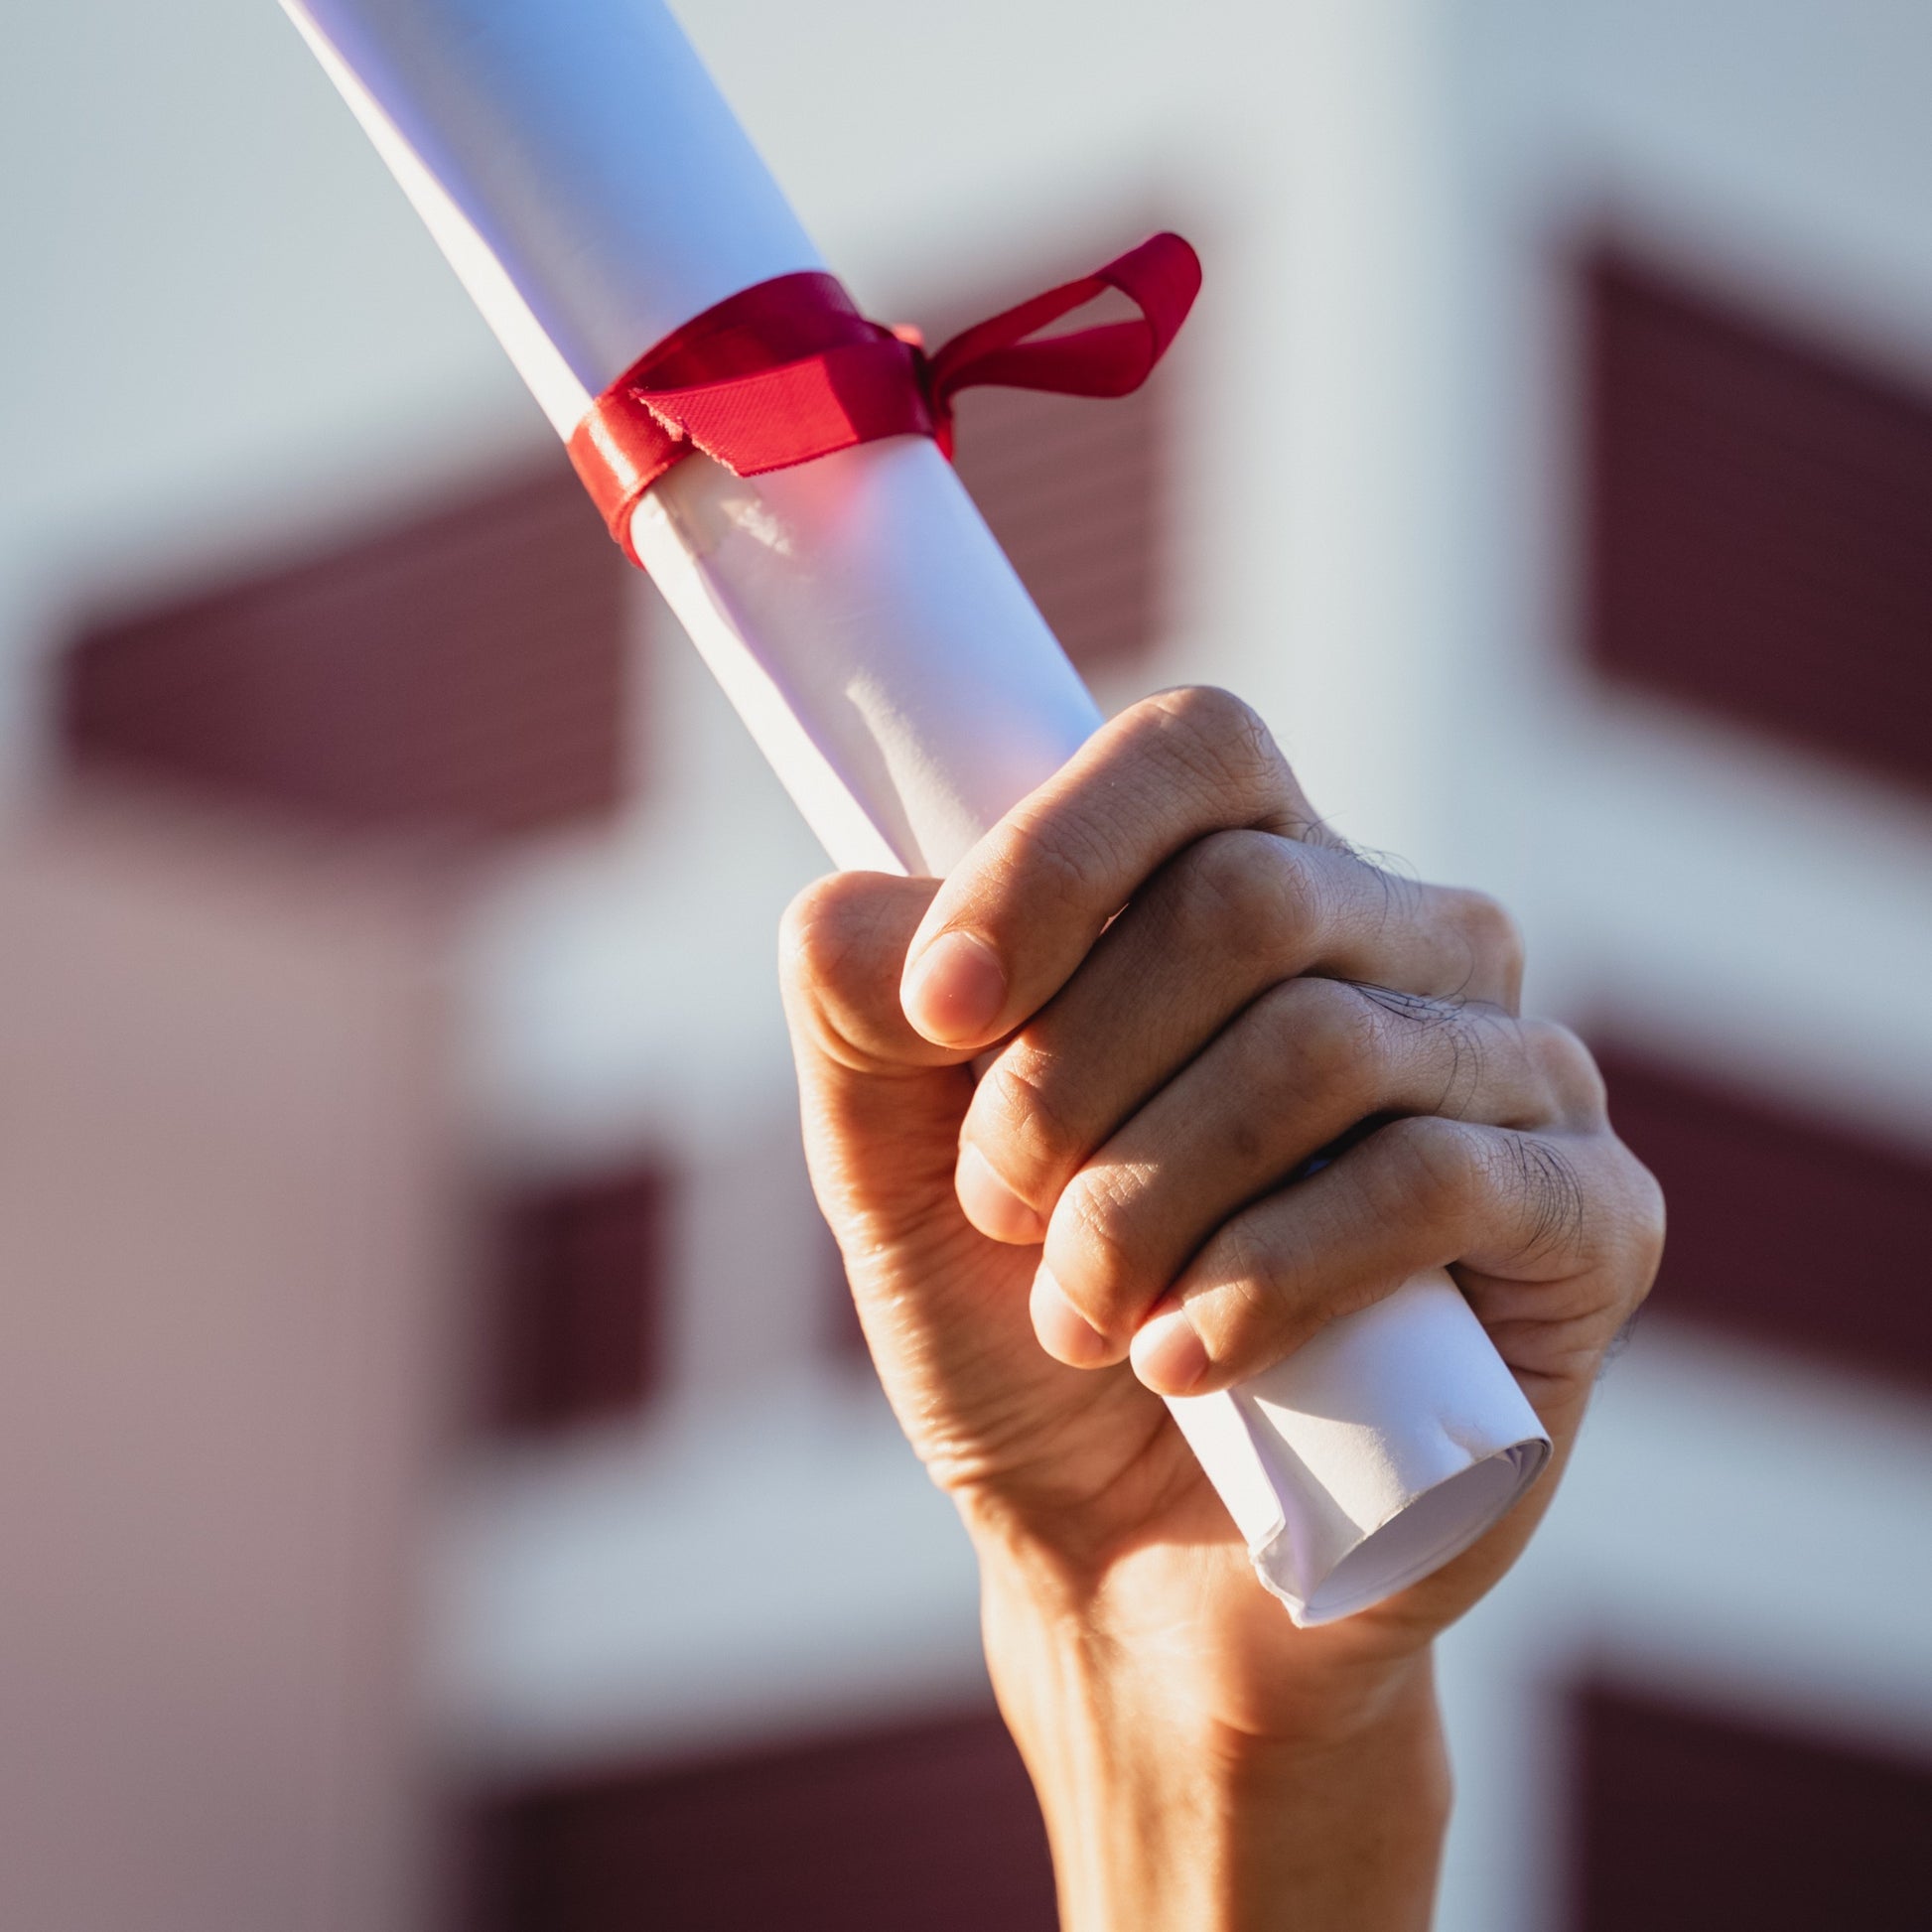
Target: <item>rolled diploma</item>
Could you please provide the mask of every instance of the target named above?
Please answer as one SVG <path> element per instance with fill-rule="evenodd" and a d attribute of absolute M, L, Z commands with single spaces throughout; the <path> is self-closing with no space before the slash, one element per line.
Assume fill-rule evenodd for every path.
<path fill-rule="evenodd" d="M 630 530 L 637 553 L 837 866 L 943 876 L 1013 804 L 1058 769 L 1101 721 L 1097 709 L 942 455 L 928 439 L 908 437 L 859 447 L 783 472 L 744 480 L 699 457 L 676 466 L 639 504 Z M 658 0 L 283 0 L 445 250 L 561 436 L 568 438 L 594 398 L 664 335 L 745 286 L 823 263 L 682 34 Z M 1550 1440 L 1451 1280 L 1430 1271 L 1228 1393 L 1170 1401 L 1172 1412 L 1246 1541 L 1260 1580 L 1304 1626 L 1352 1614 L 1420 1579 L 1470 1545 L 1512 1505 L 1548 1459 Z"/>

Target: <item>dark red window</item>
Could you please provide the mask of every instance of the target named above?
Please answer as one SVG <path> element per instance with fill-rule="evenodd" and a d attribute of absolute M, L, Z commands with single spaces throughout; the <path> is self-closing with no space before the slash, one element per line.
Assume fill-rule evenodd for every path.
<path fill-rule="evenodd" d="M 1162 370 L 1149 388 L 1130 397 L 1104 401 L 996 390 L 970 391 L 960 402 L 957 470 L 1049 624 L 1073 660 L 1087 671 L 1133 661 L 1157 645 L 1162 634 L 1166 524 L 1161 457 L 1168 371 Z"/>
<path fill-rule="evenodd" d="M 491 1801 L 476 1820 L 468 1932 L 633 1932 L 642 1927 L 711 1932 L 1051 1932 L 1057 1921 L 1043 1827 L 1016 1749 L 996 1718 L 979 1716 L 801 1746 L 692 1768 L 598 1776 Z"/>
<path fill-rule="evenodd" d="M 626 765 L 623 632 L 629 574 L 560 457 L 495 482 L 467 499 L 390 524 L 360 540 L 86 629 L 62 661 L 60 695 L 64 741 L 73 764 L 191 788 L 217 799 L 347 830 L 389 829 L 473 839 L 546 828 L 605 811 L 619 795 Z"/>
<path fill-rule="evenodd" d="M 665 1297 L 668 1182 L 656 1168 L 635 1168 L 539 1188 L 509 1202 L 501 1215 L 497 1302 L 485 1328 L 492 1369 L 494 1422 L 506 1431 L 546 1431 L 636 1411 L 653 1391 L 661 1364 L 661 1321 Z"/>
<path fill-rule="evenodd" d="M 1603 672 L 1918 786 L 1932 785 L 1932 390 L 1918 387 L 1618 250 L 1598 252 L 1585 267 L 1588 383 L 1588 650 Z"/>
<path fill-rule="evenodd" d="M 1921 1932 L 1932 1920 L 1932 1764 L 1600 1688 L 1583 1694 L 1575 1711 L 1579 1766 L 1575 1924 L 1580 1932 Z"/>
<path fill-rule="evenodd" d="M 1932 1162 L 1877 1139 L 1861 1137 L 1794 1108 L 1781 1107 L 1612 1046 L 1600 1053 L 1617 1130 L 1662 1181 L 1668 1203 L 1669 1234 L 1653 1307 L 1662 1314 L 1709 1322 L 1755 1338 L 1831 1357 L 1852 1366 L 1932 1386 L 1932 1296 L 1925 1292 L 1926 1255 L 1932 1252 Z"/>
<path fill-rule="evenodd" d="M 955 467 L 1041 612 L 1072 659 L 1086 672 L 1133 664 L 1163 641 L 1171 567 L 1169 475 L 1177 368 L 1170 361 L 1137 393 L 1121 399 L 1086 399 L 996 388 L 970 389 L 959 397 Z M 930 344 L 1064 277 L 1065 262 L 979 281 L 967 301 L 947 300 L 920 314 Z M 1123 300 L 1110 295 L 1069 321 L 1072 327 L 1134 313 Z"/>

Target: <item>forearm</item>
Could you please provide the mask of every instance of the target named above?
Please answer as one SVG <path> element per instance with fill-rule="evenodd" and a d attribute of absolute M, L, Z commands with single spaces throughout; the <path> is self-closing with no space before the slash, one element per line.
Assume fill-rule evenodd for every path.
<path fill-rule="evenodd" d="M 1063 1932 L 1424 1932 L 1430 1918 L 1449 1795 L 1448 1770 L 1427 1650 L 1326 1711 L 1301 1735 L 1263 1739 L 1231 1734 L 1186 1709 L 1160 1657 L 1121 1657 L 1078 1616 L 1042 1613 L 1036 1596 L 1000 1576 L 987 1576 L 985 1608 L 989 1661 L 1002 1706 L 1035 1784 L 1051 1843 Z"/>

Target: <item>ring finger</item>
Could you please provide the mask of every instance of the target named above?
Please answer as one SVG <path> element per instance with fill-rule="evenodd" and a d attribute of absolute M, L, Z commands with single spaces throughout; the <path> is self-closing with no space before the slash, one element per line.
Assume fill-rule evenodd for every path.
<path fill-rule="evenodd" d="M 1121 1359 L 1141 1318 L 1222 1222 L 1293 1176 L 1311 1157 L 1372 1116 L 1433 1115 L 1525 1131 L 1584 1121 L 1598 1097 L 1582 1048 L 1562 1030 L 1514 1020 L 1493 1007 L 1451 1005 L 1324 979 L 1297 979 L 1272 988 L 1124 1125 L 1072 1177 L 1052 1211 L 1033 1300 L 1035 1328 L 1048 1352 L 1082 1367 Z"/>

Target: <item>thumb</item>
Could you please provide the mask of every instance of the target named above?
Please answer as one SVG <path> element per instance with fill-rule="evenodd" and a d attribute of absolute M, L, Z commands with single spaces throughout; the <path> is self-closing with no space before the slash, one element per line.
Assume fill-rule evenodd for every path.
<path fill-rule="evenodd" d="M 886 1073 L 962 1065 L 970 1051 L 933 1044 L 910 1026 L 900 1001 L 900 982 L 908 946 L 938 888 L 938 881 L 862 873 L 833 874 L 804 889 L 787 907 L 780 931 L 780 978 L 787 1016 L 796 1043 L 856 1072 Z"/>

